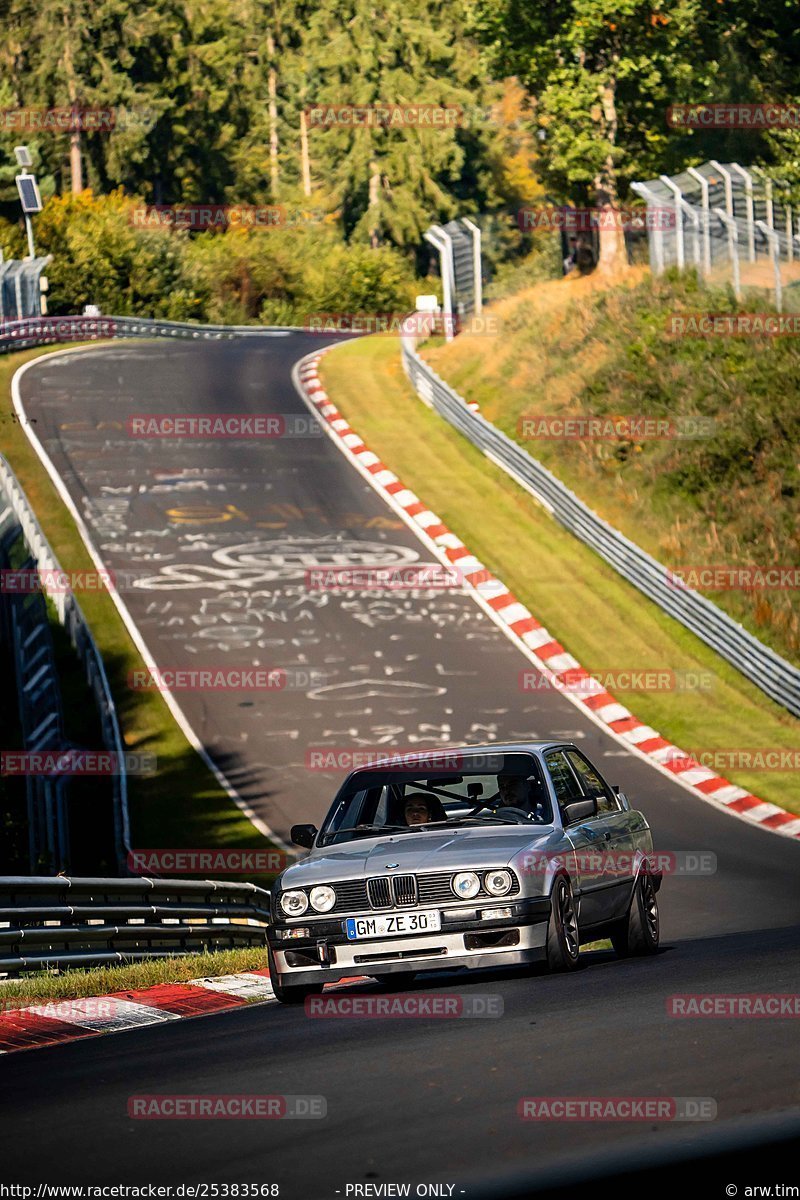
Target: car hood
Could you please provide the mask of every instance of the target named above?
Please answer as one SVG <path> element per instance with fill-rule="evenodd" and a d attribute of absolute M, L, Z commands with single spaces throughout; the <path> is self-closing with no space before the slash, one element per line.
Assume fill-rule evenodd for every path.
<path fill-rule="evenodd" d="M 306 859 L 288 868 L 280 878 L 280 887 L 284 889 L 385 873 L 389 864 L 397 864 L 398 871 L 413 872 L 438 870 L 485 869 L 512 864 L 516 856 L 532 851 L 550 849 L 554 843 L 563 844 L 563 833 L 550 827 L 505 826 L 489 829 L 472 827 L 449 831 L 413 833 L 362 839 L 314 850 Z"/>

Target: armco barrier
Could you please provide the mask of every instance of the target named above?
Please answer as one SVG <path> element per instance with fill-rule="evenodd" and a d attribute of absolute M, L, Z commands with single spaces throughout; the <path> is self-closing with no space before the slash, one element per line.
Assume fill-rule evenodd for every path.
<path fill-rule="evenodd" d="M 413 335 L 402 337 L 402 359 L 405 372 L 419 397 L 448 421 L 487 456 L 527 490 L 569 531 L 586 543 L 640 591 L 716 651 L 769 696 L 795 716 L 800 716 L 800 671 L 744 629 L 709 600 L 691 589 L 669 583 L 668 569 L 602 519 L 539 462 L 467 404 L 417 353 Z"/>
<path fill-rule="evenodd" d="M 94 696 L 101 725 L 104 748 L 117 755 L 118 773 L 111 776 L 115 847 L 118 868 L 124 872 L 127 852 L 130 848 L 128 809 L 124 751 L 115 706 L 101 656 L 74 594 L 60 589 L 53 583 L 61 573 L 61 568 L 20 485 L 4 457 L 0 454 L 0 530 L 14 522 L 20 527 L 31 556 L 39 570 L 45 572 L 44 583 L 55 608 L 60 623 L 66 631 L 83 666 L 88 684 Z"/>
<path fill-rule="evenodd" d="M 269 892 L 250 883 L 136 878 L 121 879 L 45 877 L 0 877 L 0 973 L 11 975 L 39 969 L 98 966 L 157 957 L 250 946 L 266 947 L 266 928 L 269 922 Z"/>

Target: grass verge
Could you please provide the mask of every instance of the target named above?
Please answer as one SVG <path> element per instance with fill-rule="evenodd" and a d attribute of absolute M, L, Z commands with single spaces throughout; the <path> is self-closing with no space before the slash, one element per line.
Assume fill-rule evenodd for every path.
<path fill-rule="evenodd" d="M 267 967 L 267 949 L 249 948 L 149 960 L 111 967 L 67 971 L 57 974 L 47 973 L 0 982 L 0 1010 L 44 1002 L 106 995 L 111 993 L 222 975 Z"/>
<path fill-rule="evenodd" d="M 128 672 L 141 667 L 141 659 L 107 591 L 85 592 L 78 599 L 103 657 L 118 712 L 126 749 L 157 756 L 157 772 L 152 776 L 129 776 L 129 797 L 133 846 L 145 848 L 196 848 L 217 847 L 262 850 L 271 846 L 234 804 L 181 732 L 160 693 L 130 690 L 127 685 Z M 93 565 L 71 516 L 60 499 L 16 417 L 11 398 L 11 380 L 16 370 L 25 362 L 51 351 L 40 348 L 0 358 L 0 451 L 5 455 L 21 484 L 64 571 L 92 571 Z M 270 877 L 249 876 L 255 881 L 266 882 Z"/>
<path fill-rule="evenodd" d="M 323 357 L 321 374 L 327 391 L 362 438 L 517 596 L 587 669 L 593 672 L 635 670 L 673 671 L 677 680 L 700 682 L 704 687 L 630 692 L 610 689 L 640 718 L 686 751 L 736 751 L 755 748 L 800 749 L 800 724 L 619 576 L 585 545 L 570 535 L 521 488 L 415 396 L 402 371 L 397 341 L 377 336 L 344 344 Z M 720 773 L 766 800 L 800 814 L 800 777 L 796 772 L 720 769 Z M 515 677 L 508 680 L 508 704 L 521 709 L 528 702 Z"/>

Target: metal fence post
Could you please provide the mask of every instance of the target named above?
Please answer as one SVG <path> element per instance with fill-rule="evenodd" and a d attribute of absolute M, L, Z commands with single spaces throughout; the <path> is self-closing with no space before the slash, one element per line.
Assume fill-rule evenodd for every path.
<path fill-rule="evenodd" d="M 775 303 L 778 312 L 782 312 L 782 286 L 780 266 L 780 256 L 779 235 L 764 222 L 758 221 L 758 226 L 767 238 L 770 248 L 775 279 Z"/>
<path fill-rule="evenodd" d="M 745 182 L 745 190 L 746 212 L 748 243 L 748 253 L 749 261 L 756 262 L 755 239 L 755 226 L 752 175 L 737 163 L 732 163 L 731 167 L 741 175 Z"/>
<path fill-rule="evenodd" d="M 701 201 L 703 216 L 703 255 L 704 275 L 709 276 L 711 269 L 710 229 L 709 184 L 707 178 L 694 168 L 689 166 L 687 173 L 700 184 L 701 192 Z"/>
<path fill-rule="evenodd" d="M 727 229 L 729 254 L 732 270 L 732 278 L 734 293 L 737 299 L 741 299 L 740 271 L 738 245 L 738 229 L 735 220 L 721 209 L 716 208 L 712 211 L 717 215 Z"/>
<path fill-rule="evenodd" d="M 481 248 L 481 230 L 477 225 L 467 218 L 463 218 L 463 224 L 470 230 L 473 240 L 474 301 L 474 315 L 480 315 L 482 311 L 482 271 Z"/>
<path fill-rule="evenodd" d="M 685 258 L 683 228 L 683 219 L 681 206 L 682 200 L 682 191 L 669 176 L 661 175 L 660 180 L 672 192 L 674 199 L 674 209 L 676 225 L 676 257 L 678 269 L 683 270 L 685 263 Z"/>

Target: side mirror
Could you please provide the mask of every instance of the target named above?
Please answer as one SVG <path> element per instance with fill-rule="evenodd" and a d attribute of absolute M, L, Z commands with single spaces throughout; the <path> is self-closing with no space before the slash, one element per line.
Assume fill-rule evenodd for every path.
<path fill-rule="evenodd" d="M 585 799 L 587 800 L 575 801 L 563 807 L 563 813 L 565 824 L 572 824 L 576 822 L 588 819 L 597 815 L 598 809 L 598 802 L 596 798 Z"/>
<path fill-rule="evenodd" d="M 307 848 L 311 848 L 317 835 L 318 831 L 317 827 L 312 824 L 299 824 L 291 827 L 290 836 L 292 843 L 299 846 Z"/>

